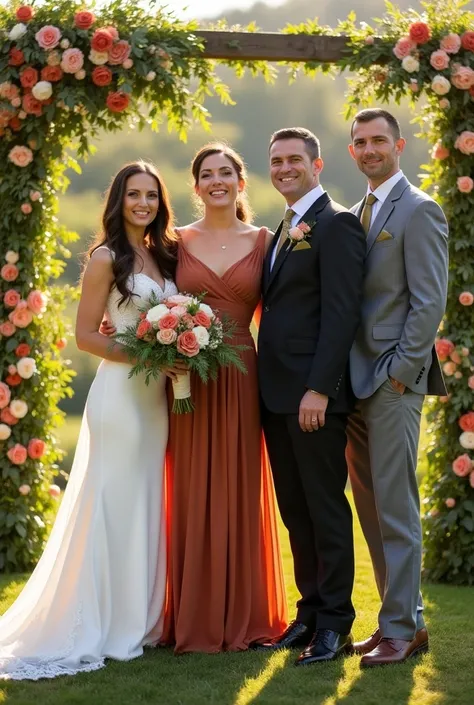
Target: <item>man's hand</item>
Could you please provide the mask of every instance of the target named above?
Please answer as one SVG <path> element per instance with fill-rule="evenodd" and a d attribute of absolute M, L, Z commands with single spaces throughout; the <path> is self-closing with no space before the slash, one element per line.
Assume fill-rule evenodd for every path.
<path fill-rule="evenodd" d="M 311 391 L 307 391 L 300 402 L 299 413 L 299 422 L 301 429 L 305 432 L 311 432 L 325 425 L 325 414 L 328 403 L 328 397 L 324 395 Z"/>
<path fill-rule="evenodd" d="M 407 386 L 392 377 L 390 376 L 389 378 L 393 388 L 401 395 L 403 395 L 405 391 L 406 387 Z"/>
<path fill-rule="evenodd" d="M 99 330 L 100 333 L 105 336 L 109 337 L 113 336 L 116 332 L 116 329 L 111 322 L 108 321 L 108 319 L 104 318 L 101 323 Z"/>

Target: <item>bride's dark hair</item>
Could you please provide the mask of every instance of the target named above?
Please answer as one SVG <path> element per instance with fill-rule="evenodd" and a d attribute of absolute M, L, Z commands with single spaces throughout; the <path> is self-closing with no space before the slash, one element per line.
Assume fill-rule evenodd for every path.
<path fill-rule="evenodd" d="M 114 285 L 122 296 L 119 305 L 129 300 L 132 294 L 126 283 L 132 273 L 136 254 L 127 237 L 123 217 L 123 205 L 128 179 L 134 175 L 143 173 L 151 175 L 156 180 L 158 193 L 158 211 L 156 217 L 146 228 L 145 235 L 147 246 L 164 278 L 174 279 L 176 265 L 176 235 L 174 231 L 174 217 L 167 189 L 157 169 L 153 164 L 141 160 L 127 164 L 114 176 L 106 195 L 106 200 L 102 218 L 102 230 L 88 251 L 90 257 L 99 246 L 107 246 L 113 253 L 113 263 Z"/>

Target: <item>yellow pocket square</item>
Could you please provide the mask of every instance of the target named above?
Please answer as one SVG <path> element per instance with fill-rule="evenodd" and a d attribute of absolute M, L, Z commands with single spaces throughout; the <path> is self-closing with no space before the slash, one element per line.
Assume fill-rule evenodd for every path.
<path fill-rule="evenodd" d="M 311 245 L 305 240 L 301 240 L 303 241 L 298 242 L 292 250 L 292 252 L 294 252 L 298 250 L 311 249 Z"/>
<path fill-rule="evenodd" d="M 375 242 L 380 242 L 394 239 L 392 234 L 385 230 L 382 230 L 378 236 Z"/>

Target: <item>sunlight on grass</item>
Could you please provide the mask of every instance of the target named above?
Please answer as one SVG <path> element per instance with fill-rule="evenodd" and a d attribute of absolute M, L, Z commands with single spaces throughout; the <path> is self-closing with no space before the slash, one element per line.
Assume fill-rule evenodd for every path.
<path fill-rule="evenodd" d="M 291 654 L 289 651 L 281 651 L 272 655 L 265 667 L 256 677 L 246 679 L 241 690 L 237 695 L 234 705 L 250 705 L 261 692 L 268 683 L 274 678 L 277 673 L 283 669 Z"/>
<path fill-rule="evenodd" d="M 343 674 L 336 685 L 335 694 L 330 696 L 323 701 L 322 705 L 336 705 L 349 696 L 355 684 L 361 677 L 361 672 L 358 659 L 352 658 L 344 660 L 344 667 Z"/>
<path fill-rule="evenodd" d="M 444 700 L 444 694 L 430 689 L 430 684 L 438 674 L 437 669 L 434 667 L 432 655 L 425 656 L 421 663 L 417 665 L 413 672 L 413 685 L 407 705 L 436 705 Z"/>

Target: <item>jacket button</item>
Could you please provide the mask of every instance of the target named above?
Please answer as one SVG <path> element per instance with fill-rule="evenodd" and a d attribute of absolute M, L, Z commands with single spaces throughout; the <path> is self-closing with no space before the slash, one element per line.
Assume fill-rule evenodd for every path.
<path fill-rule="evenodd" d="M 271 308 L 267 305 L 265 305 L 263 310 L 265 311 L 263 312 L 268 312 L 270 309 Z"/>

